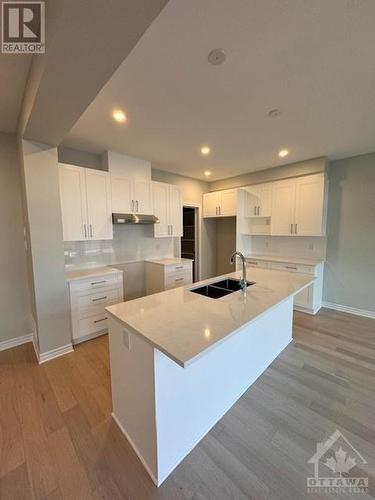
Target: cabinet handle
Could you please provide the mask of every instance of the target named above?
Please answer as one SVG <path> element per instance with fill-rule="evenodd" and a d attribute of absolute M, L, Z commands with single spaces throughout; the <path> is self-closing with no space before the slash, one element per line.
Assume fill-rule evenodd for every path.
<path fill-rule="evenodd" d="M 295 234 L 297 234 L 297 222 L 295 225 Z"/>
<path fill-rule="evenodd" d="M 98 301 L 102 300 L 107 299 L 107 296 L 102 297 L 93 299 L 92 298 L 92 302 Z"/>
<path fill-rule="evenodd" d="M 136 201 L 136 212 L 140 211 L 139 210 L 139 204 L 137 199 Z"/>
<path fill-rule="evenodd" d="M 218 215 L 218 207 L 216 207 L 216 215 Z"/>
<path fill-rule="evenodd" d="M 297 270 L 297 267 L 291 266 L 285 266 L 286 269 L 290 269 Z"/>
<path fill-rule="evenodd" d="M 94 323 L 98 323 L 104 321 L 108 319 L 108 317 L 106 317 L 98 320 L 94 320 Z"/>
<path fill-rule="evenodd" d="M 293 224 L 290 224 L 290 233 L 293 234 Z"/>
<path fill-rule="evenodd" d="M 256 215 L 260 216 L 260 206 L 258 206 L 258 214 Z"/>
<path fill-rule="evenodd" d="M 134 200 L 132 200 L 132 212 L 134 212 Z"/>
<path fill-rule="evenodd" d="M 175 281 L 176 282 L 182 281 L 186 278 L 176 278 Z"/>
<path fill-rule="evenodd" d="M 254 206 L 254 217 L 256 214 L 256 206 Z"/>
<path fill-rule="evenodd" d="M 171 225 L 171 234 L 172 236 L 174 231 L 173 230 L 173 225 Z"/>
<path fill-rule="evenodd" d="M 219 206 L 219 215 L 221 215 L 221 206 Z"/>
<path fill-rule="evenodd" d="M 87 226 L 88 225 L 84 224 L 84 234 L 86 240 L 87 238 Z"/>
<path fill-rule="evenodd" d="M 96 285 L 106 283 L 106 280 L 102 280 L 102 281 L 91 282 L 91 285 Z"/>
<path fill-rule="evenodd" d="M 93 235 L 93 231 L 92 224 L 88 225 L 90 226 L 90 236 L 92 239 Z"/>
<path fill-rule="evenodd" d="M 176 270 L 179 269 L 184 269 L 184 266 L 176 266 L 175 268 Z"/>

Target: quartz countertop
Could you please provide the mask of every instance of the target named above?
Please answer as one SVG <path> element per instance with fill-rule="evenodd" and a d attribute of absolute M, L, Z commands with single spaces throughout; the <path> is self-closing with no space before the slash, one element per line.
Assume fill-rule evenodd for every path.
<path fill-rule="evenodd" d="M 102 266 L 104 267 L 90 268 L 83 269 L 65 272 L 66 280 L 68 282 L 87 278 L 91 278 L 99 276 L 103 276 L 113 274 L 122 273 L 122 271 L 116 268 L 111 267 L 107 266 Z"/>
<path fill-rule="evenodd" d="M 313 259 L 297 257 L 288 257 L 272 255 L 250 254 L 251 255 L 246 255 L 246 259 L 250 259 L 261 260 L 271 262 L 289 263 L 305 265 L 315 266 L 324 262 L 326 260 L 322 258 L 318 259 Z"/>
<path fill-rule="evenodd" d="M 315 277 L 303 274 L 261 269 L 252 269 L 250 280 L 257 282 L 248 288 L 246 297 L 240 290 L 219 299 L 214 299 L 194 293 L 189 290 L 201 285 L 218 281 L 221 277 L 212 278 L 195 284 L 170 290 L 110 306 L 106 309 L 110 315 L 121 322 L 132 332 L 139 335 L 156 348 L 180 365 L 184 367 L 247 324 L 253 321 L 289 297 L 297 293 L 312 283 Z M 242 273 L 236 272 L 224 276 L 229 277 L 240 278 Z"/>
<path fill-rule="evenodd" d="M 166 258 L 162 259 L 149 259 L 145 260 L 145 262 L 152 263 L 165 266 L 192 263 L 193 261 L 192 259 L 180 258 Z"/>

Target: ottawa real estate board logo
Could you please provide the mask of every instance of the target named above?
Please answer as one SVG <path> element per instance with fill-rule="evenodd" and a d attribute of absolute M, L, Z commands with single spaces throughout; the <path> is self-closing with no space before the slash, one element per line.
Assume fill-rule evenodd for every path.
<path fill-rule="evenodd" d="M 31 2 L 3 1 L 1 5 L 1 31 L 2 53 L 11 54 L 41 54 L 45 53 L 45 1 Z"/>
<path fill-rule="evenodd" d="M 361 493 L 366 493 L 368 490 L 368 477 L 364 477 L 363 473 L 368 463 L 358 451 L 340 431 L 337 430 L 325 441 L 318 443 L 316 453 L 309 459 L 308 463 L 313 465 L 314 469 L 314 476 L 307 478 L 307 488 L 309 493 Z"/>

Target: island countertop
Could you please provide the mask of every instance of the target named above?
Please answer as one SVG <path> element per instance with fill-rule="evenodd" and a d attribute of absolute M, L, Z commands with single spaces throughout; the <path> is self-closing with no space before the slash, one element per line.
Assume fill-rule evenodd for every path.
<path fill-rule="evenodd" d="M 221 277 L 212 278 L 195 284 L 169 290 L 105 308 L 111 316 L 118 320 L 133 333 L 139 335 L 152 345 L 184 368 L 208 350 L 235 333 L 245 325 L 253 321 L 289 297 L 296 294 L 314 281 L 314 276 L 282 271 L 259 269 L 252 269 L 248 274 L 248 281 L 255 281 L 254 285 L 248 287 L 246 297 L 240 290 L 219 299 L 214 299 L 191 292 L 190 290 L 206 284 L 218 281 Z M 241 273 L 237 272 L 222 276 L 224 277 L 241 278 Z"/>

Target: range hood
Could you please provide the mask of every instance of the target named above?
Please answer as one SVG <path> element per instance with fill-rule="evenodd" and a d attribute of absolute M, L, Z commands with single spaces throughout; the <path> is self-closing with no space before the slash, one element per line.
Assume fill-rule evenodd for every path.
<path fill-rule="evenodd" d="M 137 214 L 130 213 L 126 214 L 118 213 L 113 213 L 112 216 L 113 224 L 154 224 L 159 223 L 159 219 L 153 215 Z"/>

